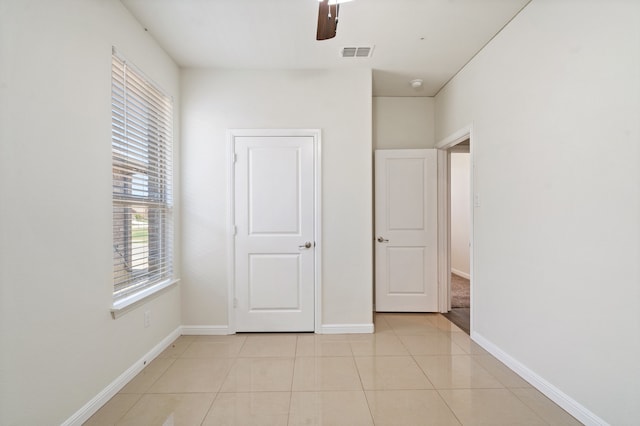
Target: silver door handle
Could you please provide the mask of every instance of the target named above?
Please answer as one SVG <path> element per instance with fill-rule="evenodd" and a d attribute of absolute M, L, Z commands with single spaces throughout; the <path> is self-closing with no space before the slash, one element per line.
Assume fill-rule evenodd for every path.
<path fill-rule="evenodd" d="M 384 238 L 380 236 L 380 237 L 377 238 L 377 241 L 381 243 L 388 242 L 389 242 L 389 240 Z"/>
<path fill-rule="evenodd" d="M 299 249 L 307 249 L 311 248 L 312 244 L 311 242 L 307 242 L 303 245 L 298 245 Z"/>

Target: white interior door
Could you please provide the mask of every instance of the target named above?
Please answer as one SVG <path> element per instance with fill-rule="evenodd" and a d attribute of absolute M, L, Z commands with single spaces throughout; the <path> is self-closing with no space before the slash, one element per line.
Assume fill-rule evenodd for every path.
<path fill-rule="evenodd" d="M 314 331 L 314 219 L 314 138 L 309 136 L 236 136 L 234 140 L 235 162 L 235 299 L 236 331 Z"/>
<path fill-rule="evenodd" d="M 375 150 L 375 183 L 376 275 L 376 312 L 438 312 L 437 257 L 437 153 L 433 148 L 422 150 Z"/>

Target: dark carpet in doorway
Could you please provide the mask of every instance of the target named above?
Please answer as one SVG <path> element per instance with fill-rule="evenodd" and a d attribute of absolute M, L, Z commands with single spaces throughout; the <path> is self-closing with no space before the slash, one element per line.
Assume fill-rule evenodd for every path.
<path fill-rule="evenodd" d="M 464 331 L 465 333 L 470 334 L 470 308 L 453 308 L 450 312 L 442 315 L 446 317 L 450 321 Z"/>
<path fill-rule="evenodd" d="M 470 281 L 455 274 L 451 274 L 451 304 L 452 308 L 470 308 Z"/>

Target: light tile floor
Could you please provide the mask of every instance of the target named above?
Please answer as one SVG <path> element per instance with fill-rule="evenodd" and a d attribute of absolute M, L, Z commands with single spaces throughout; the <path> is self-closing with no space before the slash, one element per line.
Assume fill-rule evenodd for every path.
<path fill-rule="evenodd" d="M 375 319 L 376 333 L 371 335 L 259 334 L 241 334 L 229 336 L 181 336 L 84 424 L 89 425 L 243 425 L 412 425 L 576 425 L 581 424 L 475 343 L 463 332 L 439 314 L 377 314 Z"/>

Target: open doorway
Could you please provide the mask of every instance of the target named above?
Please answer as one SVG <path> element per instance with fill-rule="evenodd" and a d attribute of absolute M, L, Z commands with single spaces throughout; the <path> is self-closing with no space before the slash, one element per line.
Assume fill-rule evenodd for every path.
<path fill-rule="evenodd" d="M 449 202 L 449 245 L 450 311 L 445 315 L 457 326 L 469 334 L 470 330 L 471 307 L 470 294 L 471 287 L 470 260 L 471 205 L 471 177 L 470 140 L 466 139 L 448 149 L 447 156 L 448 160 Z"/>

